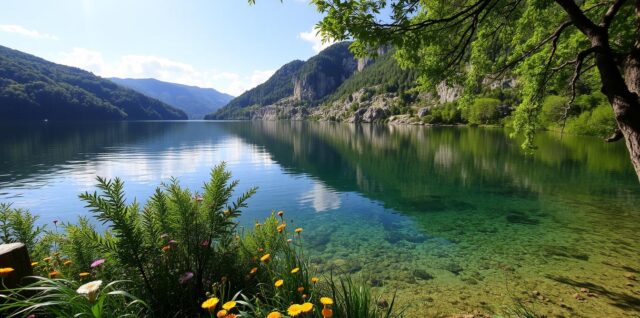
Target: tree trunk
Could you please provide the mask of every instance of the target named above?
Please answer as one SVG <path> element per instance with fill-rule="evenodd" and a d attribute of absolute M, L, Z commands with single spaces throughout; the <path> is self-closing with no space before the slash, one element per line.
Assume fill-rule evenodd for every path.
<path fill-rule="evenodd" d="M 640 179 L 640 52 L 636 48 L 625 60 L 623 66 L 623 74 L 626 85 L 630 94 L 626 99 L 622 98 L 616 98 L 612 103 L 615 115 L 620 129 L 624 136 L 629 154 L 637 175 Z"/>

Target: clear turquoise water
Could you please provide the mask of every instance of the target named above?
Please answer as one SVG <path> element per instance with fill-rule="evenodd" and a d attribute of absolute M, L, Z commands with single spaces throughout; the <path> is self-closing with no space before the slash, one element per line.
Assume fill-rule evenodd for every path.
<path fill-rule="evenodd" d="M 123 178 L 128 194 L 143 202 L 159 183 L 175 176 L 185 185 L 197 191 L 208 176 L 209 169 L 222 160 L 241 182 L 239 191 L 255 185 L 260 188 L 239 221 L 248 226 L 276 210 L 285 210 L 289 222 L 305 228 L 305 239 L 312 261 L 320 272 L 349 272 L 368 281 L 386 297 L 396 291 L 410 316 L 421 317 L 475 312 L 500 313 L 517 298 L 544 315 L 571 317 L 640 317 L 640 283 L 624 276 L 640 276 L 640 188 L 622 143 L 607 144 L 597 139 L 540 133 L 537 151 L 527 156 L 502 129 L 441 127 L 379 126 L 291 122 L 136 122 L 124 123 L 0 125 L 0 202 L 10 202 L 40 215 L 43 223 L 59 220 L 72 220 L 87 213 L 76 195 L 94 188 L 95 175 Z M 580 288 L 589 288 L 591 295 L 581 292 Z M 576 292 L 586 299 L 575 299 Z"/>

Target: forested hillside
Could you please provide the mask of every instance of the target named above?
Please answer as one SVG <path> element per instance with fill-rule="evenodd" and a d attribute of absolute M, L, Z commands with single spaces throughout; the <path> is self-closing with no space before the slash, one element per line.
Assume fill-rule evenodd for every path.
<path fill-rule="evenodd" d="M 188 115 L 190 119 L 202 119 L 205 115 L 215 111 L 228 103 L 234 97 L 211 88 L 204 88 L 160 81 L 152 78 L 144 79 L 135 79 L 109 78 L 115 83 L 135 90 L 150 97 L 155 98 L 174 107 L 182 110 Z"/>
<path fill-rule="evenodd" d="M 162 102 L 121 86 L 83 70 L 53 63 L 26 53 L 0 46 L 0 120 L 138 120 L 187 119 L 186 113 Z"/>

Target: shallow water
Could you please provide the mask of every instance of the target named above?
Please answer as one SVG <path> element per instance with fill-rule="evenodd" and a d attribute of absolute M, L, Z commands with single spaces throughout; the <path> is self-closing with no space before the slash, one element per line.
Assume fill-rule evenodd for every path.
<path fill-rule="evenodd" d="M 442 127 L 379 126 L 290 122 L 134 122 L 126 123 L 62 125 L 58 124 L 0 125 L 0 202 L 11 202 L 39 214 L 43 223 L 59 220 L 70 220 L 87 213 L 77 195 L 94 189 L 95 175 L 123 178 L 127 193 L 143 201 L 151 194 L 155 186 L 173 176 L 195 191 L 206 181 L 210 168 L 224 159 L 240 184 L 240 191 L 254 185 L 260 188 L 241 218 L 242 223 L 249 226 L 275 209 L 284 209 L 289 222 L 305 228 L 304 237 L 311 259 L 321 273 L 345 271 L 364 278 L 386 297 L 396 291 L 409 316 L 418 317 L 474 312 L 501 313 L 517 299 L 538 312 L 553 317 L 640 317 L 640 283 L 624 276 L 640 276 L 640 188 L 622 143 L 608 144 L 594 138 L 539 134 L 537 151 L 527 156 L 520 150 L 518 140 L 511 139 L 501 129 Z"/>

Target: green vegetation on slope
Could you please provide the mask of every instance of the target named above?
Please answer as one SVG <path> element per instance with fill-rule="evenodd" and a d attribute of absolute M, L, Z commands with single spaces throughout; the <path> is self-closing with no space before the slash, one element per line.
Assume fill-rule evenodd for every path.
<path fill-rule="evenodd" d="M 0 120 L 125 120 L 168 119 L 186 119 L 185 113 L 155 99 L 150 98 L 132 90 L 121 87 L 108 80 L 96 76 L 89 72 L 74 68 L 53 63 L 25 53 L 0 46 Z"/>
<path fill-rule="evenodd" d="M 202 119 L 205 115 L 215 111 L 228 103 L 234 97 L 211 88 L 204 88 L 160 81 L 152 78 L 146 79 L 131 79 L 111 78 L 109 79 L 119 85 L 130 88 L 148 96 L 157 99 L 174 107 L 182 110 L 192 119 Z"/>

